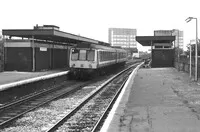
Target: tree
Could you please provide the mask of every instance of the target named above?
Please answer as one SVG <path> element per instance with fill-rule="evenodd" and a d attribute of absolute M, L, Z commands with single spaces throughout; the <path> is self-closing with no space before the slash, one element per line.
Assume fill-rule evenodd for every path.
<path fill-rule="evenodd" d="M 195 44 L 191 45 L 191 50 L 192 56 L 195 56 Z M 190 45 L 187 46 L 187 50 L 186 54 L 189 55 L 190 53 Z M 198 56 L 200 56 L 200 47 L 198 43 L 197 47 L 198 51 Z"/>

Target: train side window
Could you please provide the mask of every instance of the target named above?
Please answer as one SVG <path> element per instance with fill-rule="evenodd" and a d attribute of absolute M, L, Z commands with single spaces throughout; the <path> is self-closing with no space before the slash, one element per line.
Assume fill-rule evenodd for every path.
<path fill-rule="evenodd" d="M 77 49 L 72 49 L 72 51 L 71 60 L 75 60 L 73 61 L 78 60 L 79 52 L 79 50 Z"/>
<path fill-rule="evenodd" d="M 105 54 L 103 50 L 102 52 L 102 56 L 101 54 L 102 60 L 103 62 L 105 59 Z"/>
<path fill-rule="evenodd" d="M 103 50 L 102 52 L 102 56 L 101 54 L 102 57 L 102 61 L 104 61 L 105 56 L 104 58 L 105 54 Z"/>
<path fill-rule="evenodd" d="M 104 55 L 105 57 L 104 51 L 102 51 L 101 58 L 102 58 L 101 61 L 104 61 L 104 57 L 105 59 Z"/>
<path fill-rule="evenodd" d="M 86 50 L 80 50 L 79 55 L 79 60 L 86 60 Z"/>
<path fill-rule="evenodd" d="M 95 54 L 94 50 L 88 50 L 87 53 L 87 60 L 90 61 L 94 61 L 94 58 Z"/>
<path fill-rule="evenodd" d="M 100 50 L 99 53 L 99 58 L 100 62 L 102 59 L 101 54 L 102 54 Z"/>

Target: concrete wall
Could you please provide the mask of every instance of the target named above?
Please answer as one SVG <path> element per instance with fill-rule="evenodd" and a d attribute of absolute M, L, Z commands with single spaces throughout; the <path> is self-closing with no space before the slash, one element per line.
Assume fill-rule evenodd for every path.
<path fill-rule="evenodd" d="M 70 46 L 64 45 L 60 45 L 56 43 L 51 42 L 35 41 L 33 42 L 29 40 L 6 40 L 5 45 L 4 51 L 5 59 L 4 64 L 5 62 L 5 66 L 4 70 L 7 71 L 11 71 L 15 70 L 20 71 L 39 71 L 56 69 L 61 68 L 67 68 L 69 64 L 69 52 Z M 34 46 L 34 51 L 33 49 Z"/>
<path fill-rule="evenodd" d="M 173 67 L 174 65 L 174 50 L 172 49 L 152 49 L 152 62 L 151 66 L 154 67 Z"/>
<path fill-rule="evenodd" d="M 3 70 L 8 71 L 15 71 L 13 70 L 20 71 L 32 71 L 32 51 L 31 47 L 5 47 L 5 69 Z"/>

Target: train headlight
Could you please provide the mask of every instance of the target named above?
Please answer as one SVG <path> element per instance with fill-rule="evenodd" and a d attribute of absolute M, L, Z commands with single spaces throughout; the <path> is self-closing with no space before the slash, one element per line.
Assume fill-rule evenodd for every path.
<path fill-rule="evenodd" d="M 89 64 L 89 68 L 92 68 L 92 66 L 93 65 Z"/>

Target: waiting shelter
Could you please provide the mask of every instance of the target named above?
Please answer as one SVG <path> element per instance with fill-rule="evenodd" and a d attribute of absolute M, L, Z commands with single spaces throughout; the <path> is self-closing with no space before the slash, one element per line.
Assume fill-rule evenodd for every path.
<path fill-rule="evenodd" d="M 136 41 L 140 43 L 143 46 L 150 46 L 151 48 L 151 54 L 152 62 L 151 67 L 174 67 L 174 54 L 173 41 L 175 40 L 175 36 L 136 36 Z"/>

